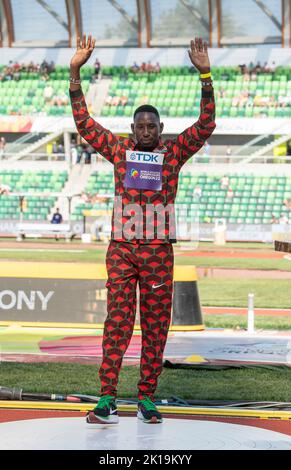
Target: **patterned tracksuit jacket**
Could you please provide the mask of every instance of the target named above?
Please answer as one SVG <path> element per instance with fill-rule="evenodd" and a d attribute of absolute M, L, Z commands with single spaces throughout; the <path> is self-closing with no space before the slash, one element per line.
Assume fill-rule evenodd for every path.
<path fill-rule="evenodd" d="M 91 146 L 114 166 L 115 194 L 111 239 L 106 256 L 108 279 L 106 285 L 108 292 L 107 301 L 108 315 L 104 325 L 103 346 L 103 358 L 99 373 L 101 384 L 101 395 L 108 394 L 116 396 L 119 372 L 124 354 L 132 337 L 136 310 L 136 287 L 139 282 L 140 296 L 140 322 L 142 334 L 142 346 L 140 368 L 140 380 L 138 384 L 138 399 L 147 395 L 152 399 L 157 386 L 158 377 L 162 370 L 163 353 L 166 343 L 171 317 L 173 277 L 173 249 L 172 244 L 175 240 L 175 231 L 170 223 L 171 209 L 165 212 L 164 219 L 159 219 L 155 215 L 164 207 L 173 208 L 177 191 L 179 171 L 185 162 L 202 147 L 215 128 L 215 105 L 213 93 L 202 90 L 199 120 L 184 131 L 174 140 L 159 141 L 158 145 L 152 154 L 142 154 L 142 158 L 157 158 L 159 165 L 146 167 L 137 165 L 133 168 L 133 160 L 140 157 L 137 153 L 136 143 L 133 139 L 117 136 L 104 128 L 89 115 L 83 93 L 79 90 L 70 93 L 73 114 L 78 132 Z M 160 177 L 159 187 L 153 186 L 144 187 L 142 183 L 130 183 L 137 175 L 141 174 L 140 169 L 150 168 L 151 171 L 145 171 L 144 175 L 153 174 L 153 178 Z M 128 224 L 132 216 L 132 206 L 141 208 L 141 215 L 132 225 Z M 158 229 L 163 220 L 163 232 Z"/>

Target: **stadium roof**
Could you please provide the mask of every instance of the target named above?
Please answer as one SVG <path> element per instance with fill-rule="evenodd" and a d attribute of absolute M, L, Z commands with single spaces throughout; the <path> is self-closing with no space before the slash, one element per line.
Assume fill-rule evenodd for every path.
<path fill-rule="evenodd" d="M 195 36 L 202 36 L 213 47 L 268 44 L 290 47 L 290 27 L 291 9 L 290 0 L 130 0 L 0 0 L 0 46 L 23 47 L 74 47 L 77 36 L 83 33 L 92 33 L 97 39 L 97 46 L 123 47 L 180 46 L 188 45 L 189 39 Z"/>

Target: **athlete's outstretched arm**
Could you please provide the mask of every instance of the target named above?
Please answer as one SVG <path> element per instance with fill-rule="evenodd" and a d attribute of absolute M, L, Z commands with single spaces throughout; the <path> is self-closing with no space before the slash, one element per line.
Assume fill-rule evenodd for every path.
<path fill-rule="evenodd" d="M 70 95 L 73 115 L 77 129 L 80 134 L 91 146 L 108 160 L 113 163 L 115 148 L 119 140 L 119 138 L 103 127 L 91 117 L 88 111 L 84 95 L 81 86 L 80 72 L 81 68 L 90 58 L 95 46 L 95 38 L 94 40 L 90 34 L 87 38 L 85 34 L 82 39 L 80 38 L 77 39 L 77 49 L 70 63 Z"/>
<path fill-rule="evenodd" d="M 200 76 L 202 90 L 201 91 L 200 115 L 197 122 L 180 134 L 175 142 L 177 154 L 179 154 L 179 165 L 181 166 L 204 145 L 205 141 L 210 137 L 215 128 L 215 106 L 214 93 L 212 85 L 210 66 L 207 43 L 196 37 L 190 44 L 190 48 L 188 52 L 190 60 L 194 66 L 198 69 Z"/>

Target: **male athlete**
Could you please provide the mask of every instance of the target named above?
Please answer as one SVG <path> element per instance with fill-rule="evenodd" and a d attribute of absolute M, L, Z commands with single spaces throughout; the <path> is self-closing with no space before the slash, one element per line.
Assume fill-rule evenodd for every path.
<path fill-rule="evenodd" d="M 153 401 L 159 375 L 162 371 L 163 353 L 165 347 L 171 316 L 173 276 L 173 250 L 172 243 L 176 240 L 169 220 L 176 196 L 179 172 L 184 163 L 203 146 L 215 128 L 215 107 L 207 45 L 200 37 L 192 40 L 188 51 L 190 60 L 200 73 L 202 92 L 200 115 L 198 121 L 184 131 L 174 140 L 161 141 L 163 127 L 157 109 L 149 105 L 143 105 L 136 109 L 131 127 L 133 138 L 120 137 L 105 129 L 89 115 L 81 88 L 80 69 L 89 60 L 95 45 L 95 40 L 85 35 L 77 40 L 77 50 L 70 63 L 70 91 L 73 114 L 78 131 L 87 142 L 113 165 L 115 182 L 115 199 L 112 223 L 112 234 L 106 257 L 108 295 L 107 299 L 108 315 L 104 325 L 103 346 L 103 357 L 99 373 L 101 384 L 101 396 L 96 408 L 87 414 L 87 423 L 118 423 L 116 400 L 118 377 L 123 357 L 132 336 L 135 319 L 137 281 L 140 289 L 140 321 L 142 336 L 142 345 L 140 367 L 140 380 L 138 384 L 138 418 L 147 423 L 161 423 L 162 418 Z"/>

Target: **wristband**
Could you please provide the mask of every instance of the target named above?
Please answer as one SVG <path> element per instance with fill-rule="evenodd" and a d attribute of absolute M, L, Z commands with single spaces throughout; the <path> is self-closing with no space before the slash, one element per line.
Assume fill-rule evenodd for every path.
<path fill-rule="evenodd" d="M 70 77 L 69 81 L 71 82 L 69 83 L 75 84 L 79 84 L 77 85 L 81 84 L 81 79 L 76 79 L 72 77 Z"/>
<path fill-rule="evenodd" d="M 211 72 L 207 72 L 209 73 L 201 74 L 200 75 L 200 79 L 210 78 L 211 76 Z"/>

